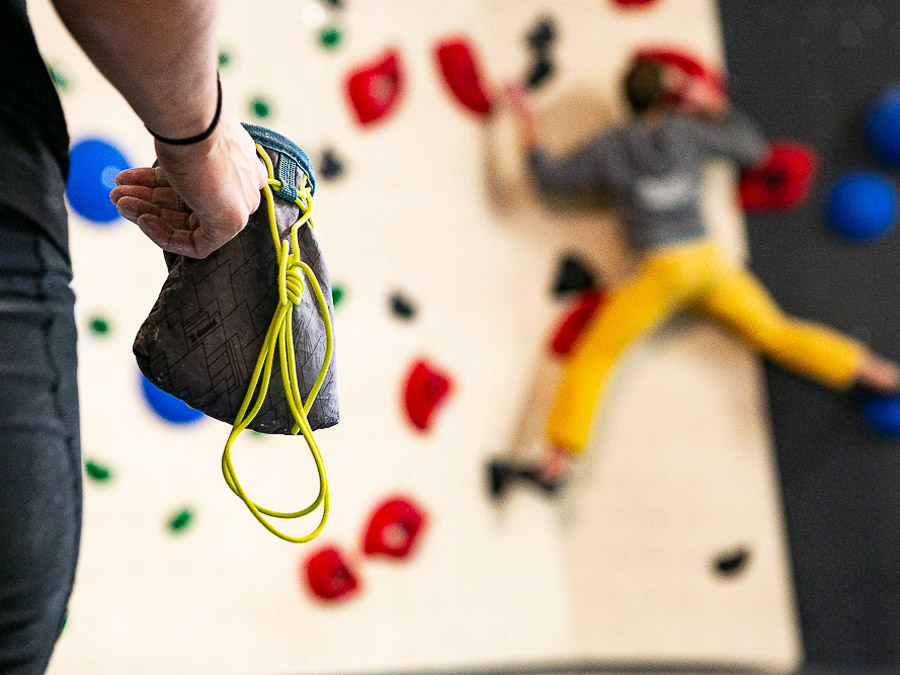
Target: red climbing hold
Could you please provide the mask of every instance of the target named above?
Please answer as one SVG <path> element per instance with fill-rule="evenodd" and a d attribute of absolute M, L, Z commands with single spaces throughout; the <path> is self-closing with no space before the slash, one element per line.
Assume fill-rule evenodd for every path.
<path fill-rule="evenodd" d="M 368 125 L 381 119 L 390 113 L 399 101 L 403 89 L 404 79 L 400 64 L 400 54 L 394 49 L 389 49 L 377 60 L 359 67 L 351 72 L 346 81 L 346 89 L 349 100 L 361 125 Z"/>
<path fill-rule="evenodd" d="M 404 404 L 409 421 L 418 429 L 424 431 L 429 429 L 433 421 L 434 413 L 450 394 L 453 386 L 451 379 L 446 375 L 438 371 L 423 360 L 418 360 L 412 366 L 406 379 L 404 390 Z"/>
<path fill-rule="evenodd" d="M 641 7 L 645 7 L 651 5 L 657 1 L 655 0 L 612 0 L 615 4 L 619 6 L 628 8 Z"/>
<path fill-rule="evenodd" d="M 565 355 L 569 353 L 577 339 L 584 330 L 589 322 L 606 299 L 605 294 L 597 291 L 590 291 L 583 294 L 575 306 L 563 318 L 558 324 L 550 345 L 551 352 L 557 355 Z"/>
<path fill-rule="evenodd" d="M 323 600 L 333 601 L 351 594 L 358 588 L 358 581 L 345 562 L 342 555 L 338 549 L 331 547 L 326 547 L 310 555 L 305 562 L 306 577 L 309 588 L 314 595 Z"/>
<path fill-rule="evenodd" d="M 450 90 L 459 102 L 469 110 L 481 116 L 488 115 L 491 111 L 491 102 L 486 93 L 472 47 L 465 38 L 455 38 L 442 41 L 437 44 L 434 51 L 444 79 Z"/>
<path fill-rule="evenodd" d="M 764 161 L 758 166 L 743 172 L 740 182 L 740 196 L 743 209 L 748 212 L 768 211 L 786 211 L 799 207 L 808 198 L 818 165 L 818 158 L 814 150 L 799 142 L 787 139 L 771 141 Z"/>
<path fill-rule="evenodd" d="M 380 555 L 397 558 L 407 558 L 416 547 L 427 523 L 427 515 L 421 507 L 409 499 L 400 496 L 387 499 L 376 508 L 371 517 L 364 533 L 363 550 L 368 555 Z"/>
<path fill-rule="evenodd" d="M 703 63 L 697 58 L 681 50 L 665 47 L 658 48 L 647 48 L 639 50 L 633 57 L 633 61 L 637 62 L 644 61 L 651 61 L 674 67 L 680 70 L 686 75 L 692 78 L 701 78 L 724 92 L 726 88 L 724 78 L 716 71 Z M 667 91 L 666 98 L 667 102 L 676 106 L 682 102 L 682 96 L 680 90 Z"/>

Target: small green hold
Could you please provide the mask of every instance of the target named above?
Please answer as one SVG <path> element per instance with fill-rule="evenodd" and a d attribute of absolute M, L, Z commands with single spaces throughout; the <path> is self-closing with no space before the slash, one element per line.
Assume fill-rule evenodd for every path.
<path fill-rule="evenodd" d="M 106 482 L 112 478 L 112 472 L 110 468 L 100 463 L 90 460 L 86 460 L 85 467 L 87 476 L 92 480 L 96 482 Z"/>
<path fill-rule="evenodd" d="M 334 307 L 337 307 L 343 298 L 345 293 L 343 287 L 338 285 L 332 286 L 332 298 Z"/>
<path fill-rule="evenodd" d="M 342 39 L 342 32 L 334 25 L 323 28 L 319 37 L 321 46 L 332 51 L 338 47 Z"/>
<path fill-rule="evenodd" d="M 267 100 L 261 97 L 252 99 L 250 107 L 252 112 L 256 117 L 263 118 L 269 117 L 272 113 L 271 107 Z"/>
<path fill-rule="evenodd" d="M 218 64 L 220 68 L 224 68 L 228 67 L 231 63 L 232 58 L 230 53 L 225 50 L 220 50 L 218 54 Z"/>
<path fill-rule="evenodd" d="M 266 434 L 263 433 L 255 430 L 250 429 L 250 433 L 251 437 L 258 440 L 262 439 Z"/>
<path fill-rule="evenodd" d="M 91 318 L 89 324 L 90 330 L 94 335 L 103 336 L 108 334 L 110 330 L 110 325 L 107 319 L 99 315 Z"/>
<path fill-rule="evenodd" d="M 60 635 L 61 635 L 65 628 L 67 624 L 69 613 L 68 609 L 66 609 L 60 629 Z"/>
<path fill-rule="evenodd" d="M 70 85 L 70 81 L 65 76 L 59 69 L 48 64 L 48 69 L 54 83 L 59 90 L 64 91 L 68 89 Z"/>
<path fill-rule="evenodd" d="M 170 517 L 168 524 L 168 529 L 173 533 L 180 533 L 186 530 L 190 524 L 193 518 L 193 513 L 189 508 L 185 508 Z"/>

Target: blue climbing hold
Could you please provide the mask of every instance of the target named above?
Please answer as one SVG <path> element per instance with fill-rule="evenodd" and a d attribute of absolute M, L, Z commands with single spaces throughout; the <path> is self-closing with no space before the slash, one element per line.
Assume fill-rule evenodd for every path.
<path fill-rule="evenodd" d="M 203 413 L 190 407 L 179 399 L 165 392 L 157 387 L 141 373 L 141 385 L 144 396 L 151 409 L 162 419 L 172 424 L 181 425 L 191 424 L 203 417 Z"/>
<path fill-rule="evenodd" d="M 93 222 L 103 224 L 116 221 L 119 217 L 116 207 L 110 202 L 109 193 L 115 186 L 115 177 L 120 171 L 130 168 L 129 162 L 115 146 L 101 139 L 89 138 L 76 143 L 70 151 L 70 168 L 67 186 L 67 195 L 70 205 L 78 215 Z"/>
<path fill-rule="evenodd" d="M 830 227 L 838 236 L 855 241 L 866 241 L 878 238 L 894 226 L 898 210 L 898 199 L 896 189 L 888 178 L 876 172 L 856 171 L 842 175 L 832 189 L 827 202 L 827 219 Z"/>
<path fill-rule="evenodd" d="M 894 167 L 900 167 L 900 86 L 896 86 L 887 90 L 879 96 L 871 107 L 867 116 L 865 132 L 867 141 L 874 154 L 881 160 Z"/>
<path fill-rule="evenodd" d="M 880 435 L 887 437 L 900 437 L 900 396 L 871 395 L 862 401 L 862 412 L 864 421 Z"/>

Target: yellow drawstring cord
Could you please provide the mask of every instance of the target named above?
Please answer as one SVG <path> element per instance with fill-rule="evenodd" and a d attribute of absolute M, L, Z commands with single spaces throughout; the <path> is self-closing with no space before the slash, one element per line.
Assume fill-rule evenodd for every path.
<path fill-rule="evenodd" d="M 327 304 L 313 270 L 300 259 L 297 230 L 305 224 L 313 225 L 311 218 L 312 202 L 308 181 L 304 173 L 300 194 L 294 201 L 300 209 L 299 219 L 291 226 L 290 241 L 280 239 L 275 215 L 273 189 L 281 190 L 281 182 L 274 178 L 274 171 L 271 160 L 261 145 L 256 144 L 257 152 L 265 163 L 269 177 L 263 189 L 278 263 L 279 304 L 269 328 L 246 394 L 225 446 L 222 457 L 222 471 L 227 484 L 266 529 L 283 540 L 296 543 L 306 543 L 317 537 L 324 527 L 329 513 L 329 491 L 322 458 L 307 417 L 326 376 L 333 350 L 333 333 Z M 282 380 L 289 407 L 295 421 L 291 433 L 295 435 L 300 431 L 306 441 L 316 465 L 320 484 L 318 496 L 308 507 L 296 512 L 281 512 L 261 507 L 248 497 L 237 479 L 231 457 L 231 448 L 238 435 L 252 422 L 262 405 L 268 390 L 275 350 L 279 353 Z M 304 288 L 303 274 L 308 279 L 318 304 L 326 331 L 326 351 L 322 366 L 304 404 L 298 387 L 292 330 L 293 306 L 300 303 Z M 318 526 L 308 536 L 294 537 L 277 530 L 264 516 L 285 519 L 299 518 L 312 512 L 324 502 L 322 516 Z M 251 410 L 246 412 L 258 387 L 259 392 Z"/>

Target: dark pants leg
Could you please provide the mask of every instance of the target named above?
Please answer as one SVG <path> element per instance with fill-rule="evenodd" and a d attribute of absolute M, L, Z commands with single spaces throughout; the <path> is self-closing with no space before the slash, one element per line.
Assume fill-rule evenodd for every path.
<path fill-rule="evenodd" d="M 76 362 L 76 336 L 70 262 L 35 226 L 8 209 L 0 208 L 0 674 L 43 674 L 60 633 L 74 578 L 81 529 L 81 470 Z"/>

